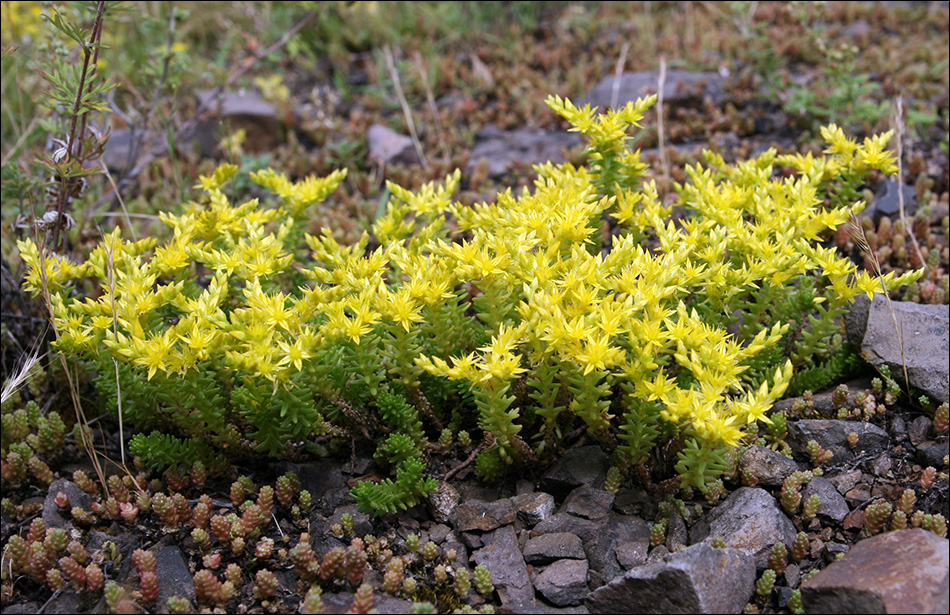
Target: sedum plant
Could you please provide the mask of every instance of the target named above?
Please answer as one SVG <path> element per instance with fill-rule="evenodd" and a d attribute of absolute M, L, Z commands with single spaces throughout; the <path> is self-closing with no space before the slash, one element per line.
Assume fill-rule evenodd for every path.
<path fill-rule="evenodd" d="M 182 214 L 162 214 L 172 239 L 126 242 L 118 230 L 106 235 L 84 263 L 74 263 L 27 240 L 18 245 L 30 269 L 25 286 L 35 293 L 49 293 L 61 350 L 98 363 L 100 393 L 132 422 L 157 434 L 136 437 L 132 446 L 146 462 L 190 468 L 197 458 L 207 465 L 226 452 L 290 455 L 355 438 L 380 442 L 376 458 L 394 469 L 397 479 L 353 490 L 364 510 L 390 511 L 412 506 L 436 487 L 425 475 L 425 449 L 446 427 L 456 434 L 478 428 L 485 434 L 475 467 L 484 478 L 496 478 L 511 464 L 556 454 L 566 435 L 579 425 L 611 451 L 620 469 L 643 463 L 652 449 L 674 438 L 682 442 L 677 467 L 684 485 L 705 489 L 727 466 L 726 448 L 739 442 L 799 375 L 840 370 L 841 345 L 835 321 L 856 294 L 898 287 L 919 277 L 919 272 L 874 279 L 818 241 L 864 205 L 856 200 L 858 185 L 869 172 L 895 170 L 885 134 L 857 144 L 832 125 L 822 132 L 830 144 L 826 156 L 777 156 L 774 150 L 732 167 L 710 153 L 707 167 L 692 167 L 678 197 L 694 214 L 676 226 L 629 141 L 653 97 L 601 114 L 553 96 L 547 103 L 589 141 L 586 166 L 541 164 L 534 189 L 470 207 L 452 201 L 460 173 L 412 192 L 391 183 L 388 208 L 356 245 L 341 246 L 327 229 L 315 236 L 303 233 L 308 208 L 326 198 L 346 173 L 294 181 L 271 170 L 250 175 L 276 198 L 232 203 L 225 186 L 238 169 L 226 164 L 200 182 L 205 195 L 185 205 Z M 75 290 L 80 278 L 91 278 L 100 286 L 86 298 Z M 619 230 L 605 246 L 599 230 L 605 217 Z M 779 166 L 792 169 L 790 178 L 777 175 Z"/>

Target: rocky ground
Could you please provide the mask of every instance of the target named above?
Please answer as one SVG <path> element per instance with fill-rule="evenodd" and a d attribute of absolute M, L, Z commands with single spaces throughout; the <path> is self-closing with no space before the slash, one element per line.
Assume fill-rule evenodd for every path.
<path fill-rule="evenodd" d="M 430 466 L 437 477 L 450 475 L 430 502 L 400 514 L 371 518 L 358 512 L 349 494 L 355 480 L 375 471 L 370 452 L 354 451 L 350 458 L 266 465 L 237 459 L 230 477 L 214 477 L 201 487 L 180 478 L 150 476 L 151 511 L 108 510 L 101 493 L 74 472 L 96 473 L 69 437 L 50 467 L 49 484 L 4 485 L 0 533 L 5 552 L 2 599 L 4 613 L 168 612 L 180 596 L 192 607 L 223 612 L 290 612 L 314 607 L 304 599 L 308 575 L 322 579 L 325 612 L 363 611 L 370 604 L 383 613 L 409 612 L 414 601 L 429 601 L 440 611 L 491 606 L 498 612 L 739 612 L 745 608 L 768 612 L 813 612 L 947 612 L 949 580 L 947 426 L 917 402 L 871 381 L 877 375 L 870 366 L 860 380 L 778 404 L 788 417 L 786 438 L 764 432 L 762 441 L 739 452 L 719 500 L 681 500 L 675 487 L 632 476 L 614 493 L 606 491 L 607 454 L 580 435 L 554 466 L 527 470 L 491 487 L 477 481 L 462 449 L 430 452 Z M 288 104 L 250 90 L 197 93 L 182 155 L 200 169 L 220 162 L 222 127 L 246 129 L 242 161 L 252 166 L 258 153 L 281 149 L 281 163 L 315 171 L 355 160 L 353 180 L 314 225 L 330 223 L 343 240 L 362 230 L 352 220 L 377 207 L 382 176 L 414 186 L 457 166 L 464 168 L 463 203 L 489 198 L 501 186 L 529 184 L 534 162 L 576 160 L 582 149 L 580 138 L 534 108 L 526 117 L 515 95 L 499 96 L 497 83 L 511 77 L 503 59 L 486 52 L 454 57 L 482 87 L 475 95 L 459 86 L 432 101 L 451 135 L 438 137 L 429 106 L 419 148 L 407 131 L 393 130 L 399 104 L 353 95 L 306 77 L 288 78 L 293 94 Z M 903 189 L 908 215 L 920 218 L 938 256 L 933 279 L 890 307 L 881 299 L 857 308 L 847 323 L 849 339 L 873 368 L 887 367 L 902 389 L 905 365 L 910 387 L 940 403 L 948 402 L 948 310 L 946 294 L 948 154 L 938 145 L 947 124 L 909 142 L 903 184 L 880 178 L 868 188 L 867 226 L 879 233 L 885 269 L 907 267 L 884 234 L 898 218 L 897 193 Z M 774 100 L 764 100 L 758 82 L 733 66 L 731 70 L 664 70 L 667 148 L 660 152 L 654 123 L 643 142 L 657 178 L 667 191 L 705 146 L 734 161 L 769 147 L 819 149 L 804 133 L 804 120 Z M 79 572 L 54 591 L 36 579 L 55 567 L 53 561 L 17 570 L 9 554 L 13 535 L 41 549 L 51 528 L 62 528 L 86 555 L 63 547 L 56 554 L 99 569 L 120 588 L 106 599 L 100 591 L 77 591 Z M 657 90 L 661 72 L 631 64 L 632 70 L 598 69 L 583 98 L 596 106 L 616 105 Z M 156 189 L 130 146 L 145 133 L 129 127 L 114 130 L 104 160 L 116 176 L 127 175 L 145 192 Z M 249 501 L 272 512 L 264 522 L 247 521 L 247 551 L 232 540 L 219 541 L 207 516 L 246 515 Z M 835 32 L 863 44 L 895 18 L 874 13 L 844 19 Z M 3 310 L 7 330 L 31 335 L 21 316 L 31 313 L 5 268 Z M 538 71 L 550 73 L 561 67 L 556 41 L 538 34 Z M 119 451 L 117 423 L 100 418 L 102 449 L 115 457 Z M 347 72 L 350 89 L 372 80 L 365 58 L 356 55 Z M 494 587 L 465 587 L 463 569 L 474 570 L 487 567 Z M 156 503 L 177 493 L 179 512 L 159 514 Z M 348 549 L 358 554 L 334 568 L 329 554 Z M 195 583 L 195 572 L 213 569 L 218 582 Z M 903 323 L 904 347 L 897 343 L 891 308 Z M 157 145 L 143 148 L 160 164 L 168 155 Z M 152 568 L 132 553 L 138 548 L 154 554 Z M 844 238 L 837 245 L 860 261 L 861 253 Z M 371 597 L 353 594 L 362 581 L 376 589 Z M 299 479 L 299 490 L 278 481 L 289 472 Z M 234 488 L 238 476 L 248 476 L 254 488 Z M 299 500 L 300 488 L 313 495 L 309 507 Z M 394 554 L 402 561 L 398 574 L 390 571 Z M 5 341 L 4 365 L 16 346 Z M 946 107 L 947 93 L 928 94 Z M 196 527 L 215 536 L 205 543 Z"/>

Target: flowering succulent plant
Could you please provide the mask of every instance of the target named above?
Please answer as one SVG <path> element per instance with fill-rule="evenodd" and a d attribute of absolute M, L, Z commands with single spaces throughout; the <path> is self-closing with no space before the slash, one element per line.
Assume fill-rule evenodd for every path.
<path fill-rule="evenodd" d="M 356 245 L 340 246 L 327 228 L 317 237 L 302 232 L 308 209 L 334 191 L 346 172 L 295 181 L 271 170 L 252 174 L 250 179 L 277 196 L 269 206 L 256 198 L 234 205 L 224 190 L 238 168 L 227 164 L 200 181 L 205 196 L 186 204 L 182 215 L 162 214 L 172 239 L 125 241 L 116 229 L 80 265 L 26 240 L 18 245 L 30 268 L 26 288 L 49 293 L 61 349 L 111 367 L 98 386 L 107 400 L 121 387 L 126 420 L 163 433 L 135 436 L 131 450 L 156 466 L 213 467 L 226 449 L 281 455 L 345 435 L 380 441 L 376 460 L 395 471 L 395 480 L 361 485 L 354 492 L 363 510 L 392 511 L 413 505 L 436 487 L 425 475 L 425 446 L 448 426 L 455 432 L 476 427 L 486 434 L 475 467 L 484 478 L 495 478 L 509 464 L 554 453 L 568 430 L 579 424 L 611 450 L 622 469 L 642 462 L 655 446 L 673 437 L 683 440 L 677 468 L 684 484 L 704 488 L 727 466 L 726 448 L 736 444 L 790 386 L 822 369 L 833 372 L 842 353 L 835 322 L 855 295 L 896 287 L 919 278 L 920 272 L 875 278 L 817 243 L 824 232 L 846 222 L 861 205 L 855 187 L 870 170 L 894 171 L 886 134 L 857 143 L 833 125 L 822 132 L 830 144 L 826 156 L 777 155 L 773 150 L 733 166 L 708 153 L 708 167 L 690 167 L 678 198 L 694 215 L 675 226 L 629 140 L 652 97 L 603 114 L 553 96 L 547 103 L 588 139 L 587 166 L 541 164 L 533 191 L 501 193 L 496 202 L 467 206 L 451 201 L 460 173 L 412 192 L 395 185 L 386 211 Z M 84 298 L 72 290 L 78 278 L 99 280 L 101 294 Z M 605 217 L 619 228 L 607 246 L 598 231 Z M 791 177 L 776 177 L 778 165 L 793 170 Z"/>

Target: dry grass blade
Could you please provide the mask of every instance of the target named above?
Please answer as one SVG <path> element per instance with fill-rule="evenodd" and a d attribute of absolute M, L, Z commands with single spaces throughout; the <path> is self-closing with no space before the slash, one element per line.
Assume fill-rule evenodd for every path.
<path fill-rule="evenodd" d="M 37 347 L 33 348 L 29 353 L 23 355 L 19 366 L 15 373 L 5 382 L 0 395 L 0 403 L 4 403 L 21 389 L 27 382 L 31 375 L 33 367 L 45 358 L 46 353 L 41 354 L 36 343 Z"/>
<path fill-rule="evenodd" d="M 429 171 L 429 165 L 418 137 L 411 111 L 402 89 L 399 76 L 391 49 L 387 45 L 383 51 L 389 73 L 393 81 L 394 87 L 407 124 L 408 129 L 422 166 L 425 171 Z"/>
<path fill-rule="evenodd" d="M 57 353 L 64 373 L 67 378 L 67 383 L 77 422 L 82 427 L 78 430 L 81 436 L 82 444 L 90 460 L 103 488 L 108 492 L 108 488 L 103 470 L 96 453 L 93 442 L 89 438 L 87 427 L 89 423 L 83 410 L 76 376 L 70 369 L 65 357 L 62 353 Z M 47 248 L 46 241 L 36 236 L 35 241 L 40 250 L 39 257 L 40 266 L 38 268 L 41 280 L 42 296 L 49 315 L 49 322 L 54 334 L 55 339 L 59 339 L 60 335 L 57 327 L 48 279 L 46 274 Z"/>
<path fill-rule="evenodd" d="M 669 164 L 665 149 L 665 141 L 663 111 L 665 79 L 666 79 L 666 64 L 665 57 L 660 57 L 660 69 L 658 82 L 657 99 L 658 143 L 663 176 L 666 186 L 669 186 L 670 171 Z"/>
<path fill-rule="evenodd" d="M 435 129 L 442 159 L 447 162 L 450 158 L 443 131 L 441 117 L 432 89 L 429 83 L 424 64 L 421 55 L 417 52 L 415 56 L 416 63 L 426 94 L 427 104 L 435 120 Z"/>
<path fill-rule="evenodd" d="M 116 280 L 114 262 L 114 246 L 110 244 L 106 248 L 110 309 L 112 313 L 112 320 L 113 334 L 118 340 L 118 332 L 117 311 L 115 298 L 116 296 Z M 118 362 L 113 358 L 115 370 L 117 406 L 119 426 L 119 439 L 120 449 L 121 465 L 124 469 L 126 465 L 124 439 L 124 429 L 122 396 L 121 383 L 119 371 Z"/>
<path fill-rule="evenodd" d="M 898 340 L 901 354 L 901 364 L 905 385 L 909 394 L 909 380 L 907 371 L 903 330 L 903 320 L 899 323 L 884 280 L 879 261 L 875 252 L 871 249 L 862 224 L 857 219 L 852 211 L 848 229 L 849 234 L 857 247 L 866 255 L 866 262 L 871 265 L 872 272 L 880 281 L 882 292 L 886 302 Z"/>
<path fill-rule="evenodd" d="M 612 89 L 610 105 L 611 109 L 615 109 L 619 98 L 620 79 L 623 72 L 627 54 L 629 50 L 630 46 L 628 42 L 624 42 L 621 48 L 617 63 L 615 67 L 614 77 L 612 83 Z"/>

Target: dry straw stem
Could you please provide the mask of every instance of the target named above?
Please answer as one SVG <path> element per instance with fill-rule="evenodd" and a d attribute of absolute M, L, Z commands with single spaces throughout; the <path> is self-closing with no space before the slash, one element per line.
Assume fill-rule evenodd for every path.
<path fill-rule="evenodd" d="M 669 188 L 670 172 L 668 159 L 665 151 L 664 116 L 663 110 L 664 94 L 664 90 L 666 75 L 666 64 L 665 57 L 660 56 L 660 69 L 658 82 L 657 101 L 658 143 L 663 177 L 668 190 Z"/>
<path fill-rule="evenodd" d="M 112 313 L 112 319 L 113 333 L 116 339 L 119 339 L 118 332 L 117 312 L 115 299 L 116 295 L 115 281 L 114 252 L 111 243 L 106 247 L 107 261 L 107 268 L 109 292 L 110 309 Z M 119 374 L 118 362 L 113 358 L 115 368 L 116 390 L 117 405 L 119 425 L 119 437 L 121 464 L 123 468 L 127 468 L 125 458 L 123 409 L 121 385 Z"/>
<path fill-rule="evenodd" d="M 612 85 L 612 89 L 610 105 L 611 109 L 615 109 L 617 105 L 619 94 L 620 79 L 623 72 L 627 54 L 630 46 L 628 42 L 625 41 L 622 45 L 616 65 Z"/>
<path fill-rule="evenodd" d="M 450 159 L 444 136 L 440 113 L 427 77 L 426 68 L 420 53 L 416 52 L 415 57 L 416 65 L 422 81 L 425 90 L 428 107 L 435 120 L 434 125 L 442 159 L 446 162 Z"/>
<path fill-rule="evenodd" d="M 121 216 L 125 219 L 126 225 L 134 241 L 139 239 L 134 225 L 131 222 L 130 215 L 121 194 L 120 189 L 104 161 L 100 159 L 99 163 L 102 171 L 112 187 L 116 198 L 122 211 Z M 91 214 L 87 214 L 86 219 L 93 217 Z"/>
<path fill-rule="evenodd" d="M 63 354 L 57 353 L 64 372 L 66 376 L 71 399 L 78 424 L 82 426 L 79 430 L 83 447 L 88 455 L 103 488 L 108 494 L 108 488 L 103 470 L 97 456 L 93 443 L 89 440 L 86 427 L 90 424 L 83 411 L 75 375 L 70 369 Z M 38 237 L 34 239 L 39 251 L 39 269 L 44 303 L 49 313 L 49 322 L 56 340 L 58 340 L 60 336 L 56 323 L 54 310 L 46 272 L 47 244 Z"/>
<path fill-rule="evenodd" d="M 418 138 L 412 114 L 402 89 L 398 71 L 397 71 L 393 54 L 388 44 L 383 50 L 387 67 L 394 85 L 395 91 L 405 118 L 408 129 L 422 166 L 425 171 L 429 171 L 429 166 L 421 144 Z"/>
<path fill-rule="evenodd" d="M 879 261 L 876 254 L 869 246 L 862 224 L 857 220 L 852 210 L 851 215 L 849 233 L 857 246 L 867 256 L 872 268 L 872 272 L 879 280 L 897 336 L 901 354 L 901 365 L 904 377 L 905 385 L 908 389 L 909 396 L 909 382 L 906 364 L 905 349 L 902 322 L 898 323 L 895 311 L 885 284 Z"/>
<path fill-rule="evenodd" d="M 32 368 L 46 357 L 46 353 L 40 353 L 39 348 L 39 344 L 45 335 L 45 331 L 43 335 L 39 336 L 34 342 L 30 352 L 24 354 L 21 358 L 19 367 L 13 375 L 5 382 L 0 395 L 0 403 L 4 403 L 25 385 L 30 377 Z"/>
<path fill-rule="evenodd" d="M 877 255 L 869 246 L 862 224 L 852 215 L 850 224 L 851 236 L 855 243 L 866 256 L 873 268 L 873 272 L 880 280 L 884 297 L 886 301 L 900 346 L 901 356 L 901 365 L 905 386 L 909 395 L 909 380 L 907 371 L 902 319 L 899 323 L 883 279 L 883 274 Z M 903 120 L 903 106 L 902 97 L 898 96 L 893 103 L 892 129 L 894 129 L 897 161 L 897 173 L 899 214 L 902 225 L 902 229 L 909 237 L 921 263 L 926 266 L 919 245 L 907 218 L 904 204 L 902 154 L 902 139 L 905 126 Z"/>

